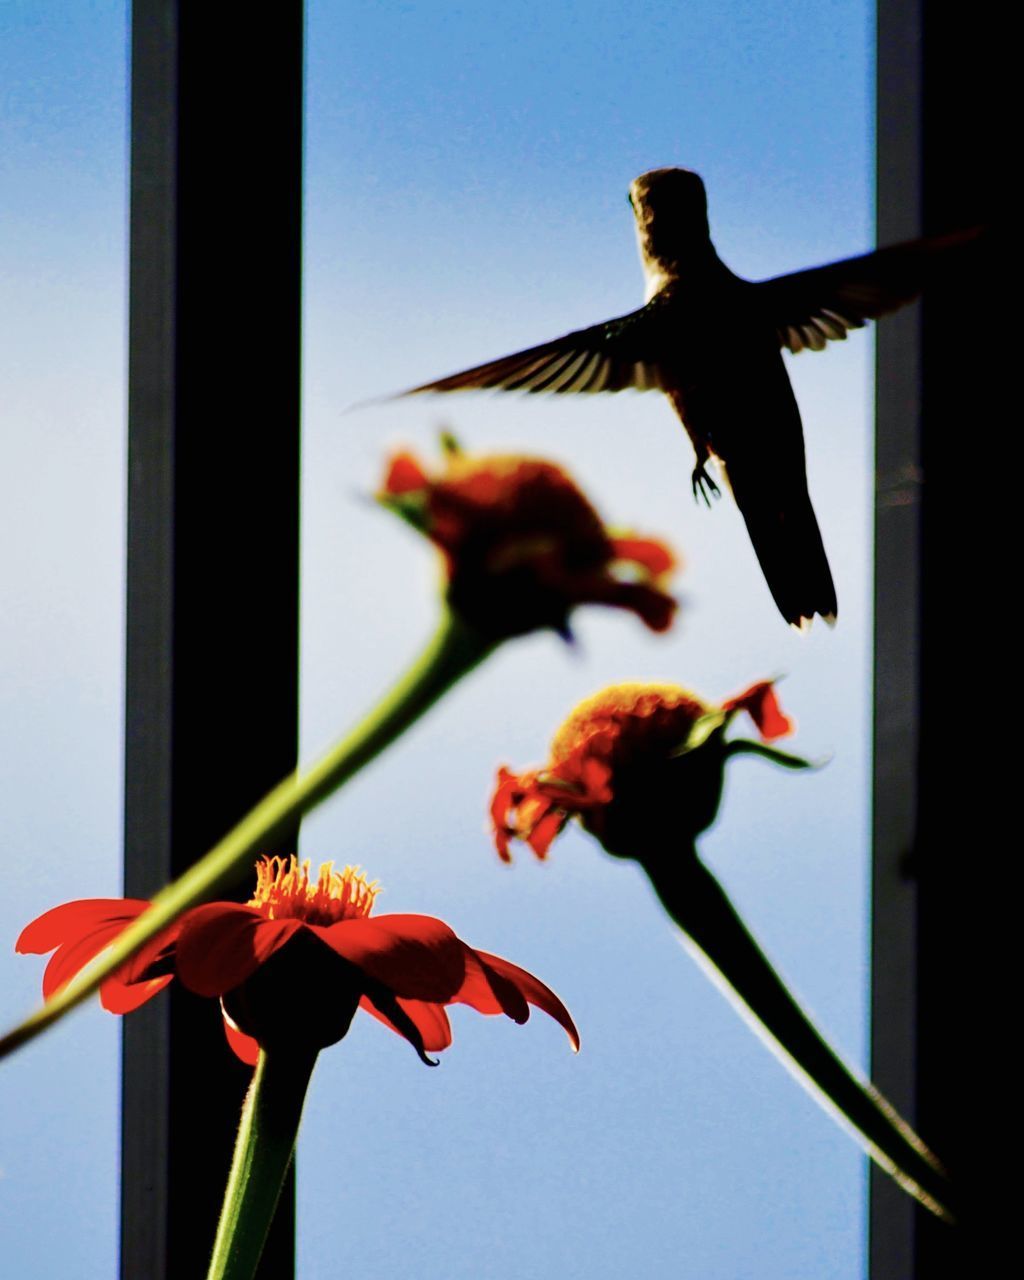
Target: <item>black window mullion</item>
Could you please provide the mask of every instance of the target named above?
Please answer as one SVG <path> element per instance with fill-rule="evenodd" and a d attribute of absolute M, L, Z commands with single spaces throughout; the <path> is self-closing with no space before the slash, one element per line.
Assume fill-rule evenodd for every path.
<path fill-rule="evenodd" d="M 132 33 L 125 893 L 145 897 L 185 869 L 295 764 L 297 751 L 300 317 L 303 19 L 300 0 L 285 0 L 260 18 L 256 10 L 184 0 L 133 0 Z M 175 990 L 124 1021 L 122 1276 L 172 1280 L 204 1274 L 248 1072 L 226 1052 L 215 1004 Z M 293 1195 L 288 1190 L 260 1274 L 280 1280 L 293 1273 Z"/>
<path fill-rule="evenodd" d="M 1017 998 L 1006 982 L 1006 869 L 998 863 L 1018 788 L 1000 754 L 996 690 L 1017 671 L 998 638 L 1016 582 L 1014 505 L 998 498 L 1014 464 L 1001 439 L 996 453 L 987 452 L 1010 392 L 1012 358 L 994 336 L 1007 331 L 1006 286 L 990 244 L 977 254 L 971 270 L 939 280 L 918 307 L 882 322 L 877 337 L 877 442 L 872 1077 L 945 1162 L 954 1179 L 961 1222 L 951 1230 L 914 1205 L 878 1169 L 872 1169 L 870 1280 L 955 1280 L 988 1273 L 982 1260 L 1009 1239 L 1013 1218 L 998 1212 L 1010 1199 L 993 1173 L 1007 1137 L 998 1087 L 1006 1054 L 1007 1023 L 996 1013 Z M 996 234 L 1014 114 L 994 27 L 961 10 L 920 0 L 881 0 L 878 9 L 877 177 L 879 243 L 983 224 Z"/>

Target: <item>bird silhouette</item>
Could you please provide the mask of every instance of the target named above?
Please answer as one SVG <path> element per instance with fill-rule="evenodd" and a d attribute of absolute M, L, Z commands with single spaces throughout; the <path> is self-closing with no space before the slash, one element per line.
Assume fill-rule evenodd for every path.
<path fill-rule="evenodd" d="M 951 251 L 977 238 L 980 229 L 921 239 L 802 271 L 752 283 L 735 275 L 718 257 L 710 237 L 705 186 L 697 174 L 675 167 L 642 173 L 629 189 L 647 287 L 645 305 L 636 311 L 413 388 L 400 395 L 488 389 L 556 394 L 659 390 L 667 396 L 691 439 L 696 456 L 691 488 L 708 505 L 720 490 L 706 468 L 712 458 L 738 504 L 770 592 L 787 623 L 802 626 L 818 614 L 833 624 L 838 613 L 835 588 L 808 490 L 801 419 L 781 352 L 815 351 L 914 299 Z"/>

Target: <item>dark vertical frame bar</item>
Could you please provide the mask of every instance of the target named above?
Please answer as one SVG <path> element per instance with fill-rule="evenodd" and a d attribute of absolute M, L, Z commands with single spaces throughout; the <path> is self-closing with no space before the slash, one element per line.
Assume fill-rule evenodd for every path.
<path fill-rule="evenodd" d="M 917 885 L 912 873 L 917 834 L 922 532 L 921 527 L 922 469 L 920 407 L 922 346 L 922 307 L 914 306 L 886 319 L 876 335 L 874 770 L 872 931 L 872 1080 L 904 1116 L 916 1115 Z M 877 240 L 883 246 L 922 235 L 921 128 L 921 0 L 879 0 L 877 40 Z M 912 1280 L 914 1252 L 914 1211 L 912 1201 L 872 1168 L 870 1199 L 870 1273 L 872 1280 Z"/>
<path fill-rule="evenodd" d="M 132 36 L 125 893 L 143 898 L 188 866 L 295 764 L 297 750 L 300 316 L 303 16 L 301 0 L 284 0 L 266 12 L 189 0 L 133 0 Z M 173 990 L 124 1022 L 122 1276 L 127 1280 L 181 1280 L 204 1275 L 248 1072 L 225 1049 L 216 1004 Z M 293 1274 L 293 1194 L 285 1193 L 260 1274 L 278 1280 Z"/>
<path fill-rule="evenodd" d="M 994 1149 L 1008 1137 L 1001 1116 L 1010 1099 L 997 1097 L 998 1060 L 1007 1049 L 995 999 L 1007 976 L 997 960 L 1000 829 L 1009 816 L 988 724 L 969 725 L 971 688 L 999 688 L 1001 663 L 992 637 L 1013 578 L 1007 571 L 1016 541 L 1009 511 L 984 491 L 982 450 L 999 417 L 999 394 L 1010 395 L 1006 356 L 991 339 L 1007 322 L 994 250 L 985 248 L 968 274 L 937 285 L 920 305 L 881 324 L 877 341 L 877 444 L 872 1076 L 946 1163 L 957 1187 L 960 1224 L 950 1229 L 916 1207 L 885 1176 L 872 1169 L 870 1256 L 871 1280 L 969 1280 L 1008 1230 L 1009 1218 L 998 1219 Z M 978 16 L 922 0 L 880 0 L 878 11 L 877 159 L 879 243 L 982 224 L 998 230 L 1000 172 L 1009 139 L 994 37 Z"/>

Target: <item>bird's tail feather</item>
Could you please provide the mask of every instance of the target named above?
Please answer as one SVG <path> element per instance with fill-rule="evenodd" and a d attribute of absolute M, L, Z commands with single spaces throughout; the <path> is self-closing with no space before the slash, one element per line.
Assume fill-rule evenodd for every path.
<path fill-rule="evenodd" d="M 837 616 L 836 591 L 816 518 L 806 488 L 783 495 L 761 486 L 746 494 L 733 473 L 730 477 L 732 490 L 745 521 L 750 538 L 770 591 L 783 617 L 792 625 L 802 628 L 818 614 L 831 626 Z"/>

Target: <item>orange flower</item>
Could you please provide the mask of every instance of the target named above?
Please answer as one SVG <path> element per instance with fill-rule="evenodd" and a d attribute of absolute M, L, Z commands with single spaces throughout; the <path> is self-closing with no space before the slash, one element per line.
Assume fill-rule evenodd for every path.
<path fill-rule="evenodd" d="M 726 757 L 741 750 L 756 750 L 788 764 L 806 763 L 742 740 L 725 743 L 723 731 L 738 711 L 748 711 L 765 742 L 790 734 L 794 725 L 781 710 L 771 682 L 761 682 L 719 706 L 706 704 L 691 692 L 673 685 L 627 684 L 610 687 L 582 702 L 556 733 L 546 768 L 517 775 L 502 766 L 491 806 L 496 847 L 504 861 L 510 861 L 509 842 L 514 837 L 527 842 L 539 858 L 544 858 L 553 839 L 573 816 L 614 855 L 637 858 L 663 853 L 667 842 L 693 838 L 712 824 L 719 806 Z"/>
<path fill-rule="evenodd" d="M 350 867 L 339 873 L 324 863 L 315 882 L 309 878 L 309 863 L 292 858 L 262 858 L 257 865 L 257 889 L 247 904 L 216 902 L 191 909 L 101 986 L 101 1003 L 111 1012 L 124 1014 L 142 1005 L 176 977 L 192 992 L 221 999 L 227 1038 L 239 1059 L 254 1065 L 260 1045 L 322 1048 L 344 1037 L 359 1006 L 410 1041 L 423 1061 L 433 1064 L 426 1055 L 452 1043 L 446 1005 L 463 1002 L 485 1014 L 505 1014 L 520 1024 L 528 1020 L 530 1004 L 542 1009 L 562 1025 L 576 1049 L 580 1043 L 573 1021 L 558 997 L 532 975 L 504 959 L 469 947 L 442 921 L 423 915 L 389 914 L 369 918 L 378 887 Z M 92 959 L 150 904 L 136 898 L 70 901 L 43 914 L 24 929 L 15 946 L 20 953 L 53 953 L 42 980 L 46 999 Z"/>
<path fill-rule="evenodd" d="M 431 478 L 410 452 L 392 457 L 379 499 L 431 539 L 444 553 L 448 581 L 447 596 L 452 609 L 485 635 L 500 639 L 548 626 L 568 637 L 568 613 L 579 603 L 600 603 L 633 611 L 655 632 L 669 628 L 677 604 L 662 588 L 675 563 L 672 552 L 660 541 L 630 537 L 615 538 L 605 529 L 597 513 L 564 470 L 548 461 L 518 456 L 467 456 L 448 440 L 444 470 Z"/>

